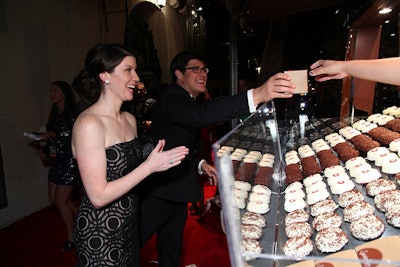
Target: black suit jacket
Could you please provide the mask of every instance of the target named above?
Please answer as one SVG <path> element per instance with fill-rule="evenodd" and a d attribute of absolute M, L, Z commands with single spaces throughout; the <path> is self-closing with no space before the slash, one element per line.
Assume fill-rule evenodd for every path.
<path fill-rule="evenodd" d="M 200 103 L 195 102 L 188 92 L 180 86 L 174 84 L 163 90 L 165 90 L 161 95 L 154 108 L 152 123 L 150 130 L 150 134 L 154 142 L 163 139 L 167 140 L 165 150 L 183 145 L 189 147 L 189 154 L 181 164 L 167 171 L 153 174 L 142 182 L 144 187 L 144 192 L 159 198 L 173 201 L 186 202 L 199 201 L 201 198 L 201 188 L 198 177 L 198 164 L 201 159 L 196 157 L 200 140 L 199 131 L 201 127 L 209 126 L 219 122 L 229 120 L 245 114 L 249 113 L 248 101 L 246 92 L 208 102 Z"/>

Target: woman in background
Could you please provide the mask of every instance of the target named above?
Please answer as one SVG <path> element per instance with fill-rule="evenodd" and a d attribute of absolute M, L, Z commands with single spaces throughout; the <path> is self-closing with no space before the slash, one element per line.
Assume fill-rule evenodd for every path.
<path fill-rule="evenodd" d="M 117 44 L 99 44 L 88 52 L 85 62 L 86 66 L 74 80 L 74 87 L 81 96 L 90 100 L 93 104 L 81 113 L 77 119 L 73 129 L 72 150 L 78 164 L 84 188 L 84 193 L 81 205 L 78 210 L 74 232 L 79 266 L 110 266 L 129 267 L 140 266 L 138 222 L 137 216 L 138 208 L 138 198 L 136 186 L 151 173 L 163 171 L 180 164 L 189 151 L 184 145 L 164 152 L 165 140 L 159 140 L 152 151 L 148 149 L 149 145 L 143 145 L 138 139 L 136 119 L 131 113 L 121 111 L 122 102 L 132 100 L 135 88 L 139 82 L 139 78 L 136 72 L 136 57 L 126 48 Z"/>
<path fill-rule="evenodd" d="M 75 215 L 77 208 L 73 198 L 73 192 L 80 183 L 79 172 L 77 166 L 72 159 L 71 142 L 72 128 L 76 117 L 75 108 L 75 103 L 70 85 L 65 81 L 55 81 L 51 84 L 50 91 L 50 97 L 53 104 L 51 109 L 49 118 L 46 125 L 46 132 L 42 133 L 42 138 L 47 144 L 40 152 L 40 156 L 43 161 L 51 162 L 48 174 L 48 187 L 49 201 L 57 207 L 65 224 L 67 235 L 65 244 L 62 250 L 67 251 L 74 247 L 73 232 L 73 227 Z"/>

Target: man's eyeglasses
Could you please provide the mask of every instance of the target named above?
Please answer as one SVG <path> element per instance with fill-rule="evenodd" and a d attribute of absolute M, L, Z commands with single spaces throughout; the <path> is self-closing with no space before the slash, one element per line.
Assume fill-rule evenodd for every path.
<path fill-rule="evenodd" d="M 209 72 L 209 68 L 206 67 L 202 68 L 198 66 L 193 66 L 195 67 L 186 67 L 185 70 L 191 69 L 194 73 L 199 74 L 203 71 L 206 74 L 210 73 Z"/>

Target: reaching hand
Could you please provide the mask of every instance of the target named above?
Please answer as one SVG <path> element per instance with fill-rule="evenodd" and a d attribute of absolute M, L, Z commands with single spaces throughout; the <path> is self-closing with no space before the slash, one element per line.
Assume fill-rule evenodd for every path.
<path fill-rule="evenodd" d="M 157 172 L 164 171 L 172 167 L 179 165 L 186 156 L 190 150 L 184 146 L 180 146 L 166 151 L 162 151 L 165 145 L 165 140 L 160 140 L 148 157 L 145 162 L 147 162 L 151 172 Z"/>
<path fill-rule="evenodd" d="M 317 62 L 313 63 L 310 67 L 311 71 L 309 72 L 310 76 L 315 76 L 315 80 L 321 82 L 333 79 L 342 79 L 350 75 L 342 69 L 343 65 L 343 61 L 322 60 L 318 60 Z"/>
<path fill-rule="evenodd" d="M 266 82 L 259 87 L 253 90 L 253 94 L 255 106 L 261 103 L 267 102 L 275 98 L 288 98 L 292 97 L 295 90 L 296 86 L 291 80 L 290 76 L 284 73 L 277 73 L 269 78 Z"/>

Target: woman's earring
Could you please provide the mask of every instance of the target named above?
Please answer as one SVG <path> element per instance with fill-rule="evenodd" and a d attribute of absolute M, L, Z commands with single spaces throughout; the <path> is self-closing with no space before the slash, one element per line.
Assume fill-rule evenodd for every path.
<path fill-rule="evenodd" d="M 110 82 L 110 80 L 108 79 L 107 80 L 106 78 L 105 83 L 107 86 Z"/>

